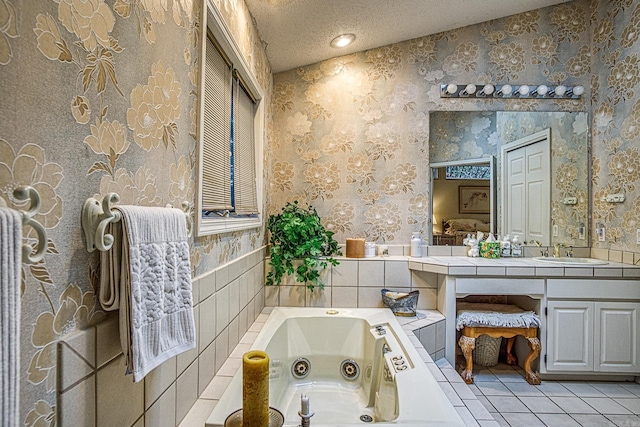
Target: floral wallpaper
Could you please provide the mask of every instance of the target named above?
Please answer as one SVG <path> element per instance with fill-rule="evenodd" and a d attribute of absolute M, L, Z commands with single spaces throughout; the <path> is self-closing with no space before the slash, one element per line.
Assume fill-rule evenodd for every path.
<path fill-rule="evenodd" d="M 49 3 L 38 0 L 0 0 L 0 79 L 3 83 L 0 128 L 0 195 L 11 208 L 26 208 L 11 195 L 18 185 L 31 185 L 39 191 L 43 204 L 36 218 L 46 229 L 49 239 L 44 260 L 34 265 L 23 264 L 21 355 L 21 416 L 26 427 L 56 425 L 56 343 L 59 338 L 106 318 L 96 301 L 98 254 L 86 252 L 81 234 L 80 211 L 85 198 L 117 191 L 123 204 L 162 206 L 168 203 L 179 205 L 185 200 L 193 203 L 195 189 L 196 117 L 202 1 L 182 0 L 57 0 Z M 263 229 L 193 239 L 191 250 L 193 274 L 197 276 L 265 244 Z M 243 0 L 215 1 L 269 99 L 271 88 L 271 73 L 264 50 Z M 32 228 L 25 228 L 27 242 L 36 244 Z"/>
<path fill-rule="evenodd" d="M 278 74 L 272 77 L 264 49 L 243 0 L 211 0 L 221 13 L 267 95 L 268 148 L 264 161 L 268 212 L 277 212 L 288 200 L 312 203 L 339 240 L 360 235 L 379 242 L 408 243 L 411 231 L 428 227 L 429 112 L 434 111 L 588 111 L 592 142 L 592 236 L 596 222 L 607 226 L 607 242 L 591 242 L 594 247 L 636 251 L 635 233 L 640 215 L 640 97 L 638 64 L 640 52 L 640 0 L 581 0 L 337 58 Z M 0 0 L 0 79 L 3 83 L 0 128 L 0 195 L 11 207 L 24 208 L 12 196 L 12 189 L 25 183 L 38 188 L 43 200 L 38 218 L 50 236 L 44 261 L 32 266 L 23 264 L 21 417 L 25 426 L 55 425 L 55 341 L 61 337 L 105 317 L 95 302 L 97 254 L 86 253 L 79 223 L 80 208 L 87 197 L 116 190 L 124 202 L 156 206 L 193 199 L 198 65 L 201 1 L 181 0 Z M 581 101 L 443 99 L 438 96 L 440 83 L 580 83 L 588 89 Z M 194 239 L 191 252 L 194 275 L 201 274 L 265 244 L 264 229 Z M 604 194 L 625 192 L 626 203 L 613 205 L 602 201 Z M 26 241 L 34 243 L 32 231 L 26 228 Z"/>
<path fill-rule="evenodd" d="M 497 201 L 497 232 L 501 235 L 501 191 L 502 183 L 501 146 L 548 128 L 551 128 L 551 224 L 557 225 L 558 230 L 557 235 L 551 235 L 551 241 L 576 246 L 589 246 L 586 233 L 580 238 L 578 227 L 587 227 L 588 223 L 589 142 L 588 135 L 588 116 L 586 112 L 540 112 L 520 111 L 516 112 L 494 111 L 447 111 L 443 112 L 432 112 L 430 116 L 430 162 L 440 162 L 473 159 L 494 156 L 497 162 L 496 175 Z M 578 203 L 573 205 L 561 203 L 567 197 L 576 197 Z"/>
<path fill-rule="evenodd" d="M 591 74 L 591 28 L 592 3 L 585 0 L 576 1 L 353 54 L 277 74 L 274 78 L 273 121 L 270 130 L 271 177 L 269 199 L 269 211 L 276 211 L 288 201 L 296 199 L 316 207 L 326 226 L 335 231 L 338 241 L 351 237 L 363 237 L 381 243 L 408 244 L 412 231 L 422 231 L 424 236 L 429 226 L 429 159 L 451 158 L 457 154 L 445 150 L 458 150 L 473 156 L 481 156 L 484 150 L 473 140 L 464 140 L 460 146 L 451 144 L 441 149 L 430 145 L 429 113 L 433 111 L 587 111 L 589 107 Z M 475 83 L 582 84 L 588 89 L 582 100 L 456 99 L 440 99 L 440 84 L 451 83 Z M 489 139 L 494 131 L 483 118 L 471 130 Z M 597 10 L 607 7 L 593 3 Z"/>
<path fill-rule="evenodd" d="M 596 2 L 591 16 L 593 32 L 592 39 L 592 69 L 591 84 L 593 93 L 592 100 L 592 136 L 593 158 L 592 171 L 593 195 L 593 217 L 592 230 L 599 224 L 604 224 L 606 231 L 606 241 L 602 243 L 593 238 L 593 247 L 639 252 L 636 242 L 636 230 L 640 228 L 640 89 L 640 70 L 639 66 L 640 44 L 640 2 L 627 0 L 618 2 Z M 611 204 L 602 200 L 607 194 L 624 193 L 627 199 L 621 204 Z"/>

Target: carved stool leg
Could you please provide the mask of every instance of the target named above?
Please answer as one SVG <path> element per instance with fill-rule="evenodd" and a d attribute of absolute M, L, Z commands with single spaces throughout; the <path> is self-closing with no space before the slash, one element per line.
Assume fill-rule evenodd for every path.
<path fill-rule="evenodd" d="M 515 365 L 517 364 L 517 360 L 515 356 L 512 351 L 512 348 L 516 338 L 514 335 L 514 337 L 508 338 L 507 341 L 506 348 L 506 352 L 507 364 L 510 365 Z"/>
<path fill-rule="evenodd" d="M 524 363 L 524 367 L 526 374 L 525 379 L 526 377 L 527 382 L 533 385 L 540 385 L 540 377 L 535 373 L 531 370 L 531 362 L 539 357 L 541 350 L 541 344 L 538 338 L 534 337 L 532 338 L 528 338 L 529 346 L 531 350 Z"/>
<path fill-rule="evenodd" d="M 475 338 L 473 338 L 462 335 L 459 340 L 459 344 L 463 354 L 466 360 L 465 368 L 461 374 L 461 376 L 466 384 L 473 384 L 473 362 L 472 351 L 475 347 Z"/>

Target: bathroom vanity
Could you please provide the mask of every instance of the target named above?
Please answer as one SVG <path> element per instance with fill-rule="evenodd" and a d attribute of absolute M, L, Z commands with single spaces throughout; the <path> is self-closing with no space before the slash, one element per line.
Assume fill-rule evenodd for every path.
<path fill-rule="evenodd" d="M 455 256 L 411 258 L 409 264 L 410 270 L 438 273 L 438 309 L 446 317 L 446 341 L 445 356 L 451 364 L 455 365 L 456 343 L 456 300 L 471 295 L 502 295 L 508 302 L 537 313 L 541 317 L 540 338 L 542 344 L 539 371 L 543 378 L 561 375 L 640 375 L 640 347 L 638 317 L 640 310 L 640 266 L 595 260 L 590 258 L 559 260 L 542 260 L 531 258 L 513 258 L 491 259 Z M 515 352 L 525 355 L 529 350 L 524 340 L 518 340 Z"/>

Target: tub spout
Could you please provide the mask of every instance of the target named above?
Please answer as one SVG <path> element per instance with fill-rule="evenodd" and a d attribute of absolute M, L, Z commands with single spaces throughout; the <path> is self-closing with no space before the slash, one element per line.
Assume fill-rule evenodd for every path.
<path fill-rule="evenodd" d="M 309 399 L 305 394 L 301 394 L 301 410 L 297 413 L 301 418 L 301 424 L 297 427 L 310 427 L 310 419 L 314 414 L 314 412 L 310 410 L 309 405 Z"/>

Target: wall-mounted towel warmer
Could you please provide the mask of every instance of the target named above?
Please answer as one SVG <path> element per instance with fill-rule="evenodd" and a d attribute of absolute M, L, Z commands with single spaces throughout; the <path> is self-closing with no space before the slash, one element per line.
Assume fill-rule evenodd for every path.
<path fill-rule="evenodd" d="M 29 244 L 23 244 L 22 249 L 22 261 L 28 264 L 36 264 L 42 260 L 48 246 L 48 240 L 46 232 L 43 226 L 33 218 L 39 213 L 41 205 L 41 199 L 37 190 L 30 186 L 20 186 L 13 191 L 14 198 L 19 201 L 30 201 L 30 205 L 26 211 L 20 210 L 23 226 L 30 226 L 35 230 L 38 240 L 35 247 L 35 254 L 33 247 Z M 0 207 L 7 207 L 6 203 L 3 198 L 0 198 Z"/>
<path fill-rule="evenodd" d="M 81 220 L 82 226 L 86 239 L 87 251 L 92 252 L 96 249 L 100 251 L 108 251 L 112 247 L 114 239 L 112 235 L 105 233 L 108 224 L 112 222 L 119 222 L 122 218 L 121 212 L 111 207 L 121 199 L 117 193 L 109 193 L 103 197 L 102 202 L 93 197 L 88 198 L 85 202 L 82 209 Z M 193 221 L 191 217 L 191 207 L 189 202 L 183 201 L 181 208 L 185 214 L 186 218 L 188 236 L 191 237 L 193 233 Z M 172 208 L 173 206 L 169 204 L 165 207 Z"/>

